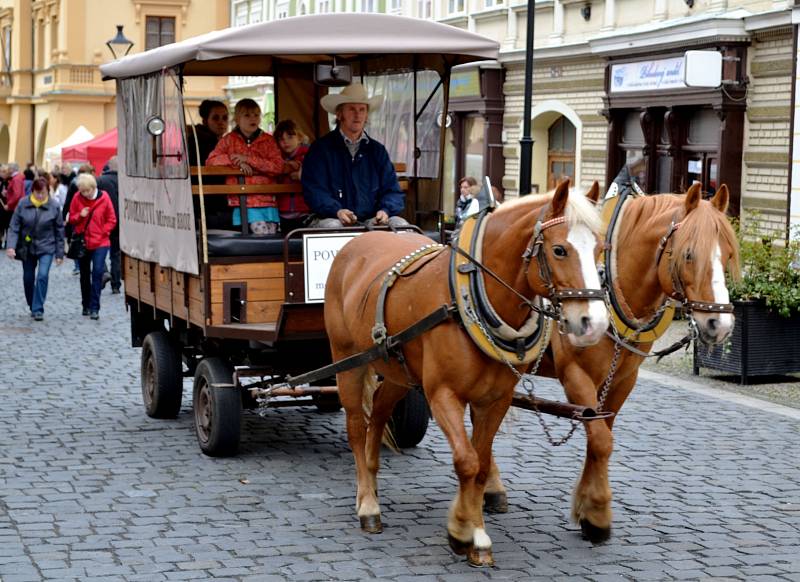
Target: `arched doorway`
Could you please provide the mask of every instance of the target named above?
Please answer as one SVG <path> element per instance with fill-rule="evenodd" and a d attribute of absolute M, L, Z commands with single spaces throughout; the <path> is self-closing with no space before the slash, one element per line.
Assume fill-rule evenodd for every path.
<path fill-rule="evenodd" d="M 580 145 L 582 141 L 582 122 L 577 113 L 564 103 L 558 100 L 546 100 L 535 105 L 532 111 L 532 137 L 534 141 L 531 192 L 544 192 L 553 189 L 558 181 L 564 177 L 569 177 L 573 185 L 581 185 L 581 158 Z"/>
<path fill-rule="evenodd" d="M 34 164 L 38 167 L 43 167 L 45 147 L 47 132 L 48 121 L 46 118 L 40 127 L 37 137 Z"/>
<path fill-rule="evenodd" d="M 575 184 L 575 167 L 576 133 L 575 126 L 561 115 L 548 129 L 547 190 L 554 189 L 561 180 L 569 178 L 572 184 Z"/>

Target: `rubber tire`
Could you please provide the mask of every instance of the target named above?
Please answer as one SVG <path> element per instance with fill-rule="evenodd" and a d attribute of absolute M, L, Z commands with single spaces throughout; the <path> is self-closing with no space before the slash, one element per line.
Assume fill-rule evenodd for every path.
<path fill-rule="evenodd" d="M 422 390 L 413 387 L 395 406 L 390 422 L 390 426 L 393 433 L 395 442 L 400 449 L 414 447 L 422 441 L 426 433 L 431 415 L 429 406 Z"/>
<path fill-rule="evenodd" d="M 142 344 L 141 363 L 140 367 L 142 395 L 146 413 L 149 417 L 163 419 L 176 418 L 179 413 L 182 401 L 183 386 L 182 365 L 181 355 L 164 331 L 156 331 L 147 334 Z"/>
<path fill-rule="evenodd" d="M 329 394 L 321 394 L 314 397 L 313 399 L 318 412 L 327 414 L 330 413 L 335 413 L 341 410 L 342 406 L 337 393 L 331 393 Z"/>
<path fill-rule="evenodd" d="M 239 390 L 229 387 L 215 387 L 214 384 L 232 384 L 233 369 L 225 360 L 215 357 L 202 359 L 195 372 L 193 394 L 193 411 L 195 431 L 201 451 L 210 457 L 226 457 L 236 455 L 240 440 L 242 405 L 242 398 Z"/>

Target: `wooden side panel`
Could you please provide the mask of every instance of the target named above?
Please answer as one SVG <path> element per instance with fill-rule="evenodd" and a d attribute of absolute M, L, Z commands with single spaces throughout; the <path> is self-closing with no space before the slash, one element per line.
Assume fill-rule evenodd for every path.
<path fill-rule="evenodd" d="M 186 277 L 183 273 L 170 269 L 171 279 L 172 307 L 174 316 L 188 322 L 189 317 L 185 291 L 184 281 Z"/>
<path fill-rule="evenodd" d="M 257 263 L 218 265 L 211 265 L 210 282 L 211 321 L 212 325 L 224 325 L 224 306 L 225 298 L 223 290 L 225 283 L 245 283 L 247 287 L 245 304 L 247 324 L 266 323 L 276 323 L 284 297 L 284 275 L 282 262 Z"/>
<path fill-rule="evenodd" d="M 154 306 L 155 304 L 155 296 L 151 281 L 151 263 L 143 261 L 138 261 L 139 271 L 139 296 L 141 301 L 147 304 Z"/>
<path fill-rule="evenodd" d="M 139 261 L 136 259 L 123 254 L 123 269 L 124 287 L 126 295 L 139 300 L 139 284 L 138 277 Z"/>
<path fill-rule="evenodd" d="M 189 281 L 189 321 L 201 327 L 205 327 L 205 307 L 204 292 L 200 276 L 190 276 Z"/>
<path fill-rule="evenodd" d="M 154 269 L 155 281 L 155 299 L 157 308 L 167 313 L 172 314 L 172 297 L 171 286 L 172 282 L 171 273 L 172 269 L 167 267 L 163 267 L 156 265 Z"/>

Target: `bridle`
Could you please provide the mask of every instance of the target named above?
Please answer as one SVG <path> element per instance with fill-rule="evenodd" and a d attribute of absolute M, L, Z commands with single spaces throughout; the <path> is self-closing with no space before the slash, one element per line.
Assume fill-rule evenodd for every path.
<path fill-rule="evenodd" d="M 685 311 L 690 314 L 695 311 L 706 313 L 734 313 L 734 306 L 730 303 L 723 303 L 689 300 L 686 296 L 683 284 L 678 274 L 676 269 L 672 269 L 670 264 L 666 266 L 670 273 L 672 285 L 672 292 L 667 295 L 671 298 L 682 305 Z M 656 268 L 659 269 L 661 260 L 665 254 L 672 260 L 674 253 L 674 242 L 673 235 L 680 227 L 683 223 L 683 221 L 676 222 L 676 217 L 673 217 L 668 232 L 660 239 L 656 259 Z"/>
<path fill-rule="evenodd" d="M 545 221 L 542 220 L 549 205 L 548 203 L 540 212 L 531 237 L 526 249 L 522 255 L 526 276 L 529 271 L 531 259 L 536 258 L 539 268 L 539 275 L 548 291 L 547 297 L 553 304 L 561 321 L 561 304 L 562 300 L 579 299 L 596 299 L 605 300 L 605 291 L 601 289 L 577 288 L 569 288 L 557 289 L 553 283 L 552 272 L 547 259 L 547 254 L 542 249 L 544 242 L 544 231 L 552 227 L 566 222 L 566 217 L 562 216 Z"/>

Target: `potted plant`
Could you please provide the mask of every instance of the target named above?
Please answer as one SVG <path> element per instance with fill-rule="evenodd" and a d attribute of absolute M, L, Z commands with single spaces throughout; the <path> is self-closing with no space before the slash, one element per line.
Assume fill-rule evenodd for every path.
<path fill-rule="evenodd" d="M 730 372 L 740 376 L 741 384 L 746 384 L 751 376 L 800 372 L 800 236 L 800 232 L 787 240 L 778 233 L 767 236 L 758 231 L 758 220 L 751 220 L 745 228 L 738 223 L 734 223 L 740 248 L 741 278 L 731 278 L 728 283 L 736 320 L 733 333 L 721 346 L 710 348 L 694 343 L 694 374 L 698 374 L 701 367 Z"/>

